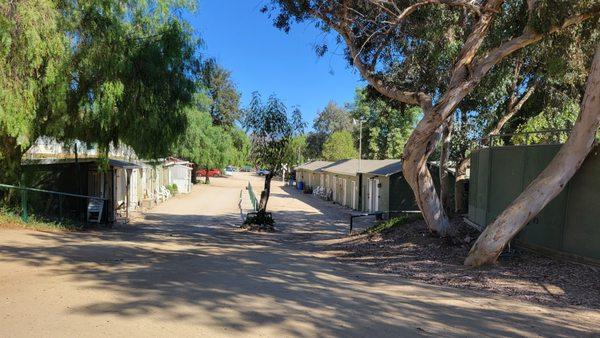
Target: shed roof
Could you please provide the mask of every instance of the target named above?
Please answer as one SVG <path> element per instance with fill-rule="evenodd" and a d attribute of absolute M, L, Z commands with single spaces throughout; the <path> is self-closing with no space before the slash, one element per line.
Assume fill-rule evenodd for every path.
<path fill-rule="evenodd" d="M 384 176 L 388 176 L 402 171 L 402 160 L 360 160 L 360 171 L 359 168 L 359 159 L 350 159 L 348 160 L 342 160 L 323 168 L 323 171 L 338 174 L 354 176 L 358 173 L 366 173 Z"/>
<path fill-rule="evenodd" d="M 334 163 L 335 162 L 327 161 L 313 161 L 302 165 L 300 165 L 294 168 L 296 170 L 301 170 L 320 171 L 325 167 L 326 167 Z"/>
<path fill-rule="evenodd" d="M 63 164 L 73 164 L 77 161 L 73 158 L 44 158 L 42 159 L 28 159 L 23 161 L 23 164 L 28 165 L 40 165 Z M 124 169 L 137 169 L 142 167 L 135 163 L 129 162 L 122 160 L 113 159 L 109 159 L 107 163 L 111 166 Z M 80 163 L 89 163 L 96 162 L 100 159 L 96 158 L 81 158 L 77 160 Z"/>

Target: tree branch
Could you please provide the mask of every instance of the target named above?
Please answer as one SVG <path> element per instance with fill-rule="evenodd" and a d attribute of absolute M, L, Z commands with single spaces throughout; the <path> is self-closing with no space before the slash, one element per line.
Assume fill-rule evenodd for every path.
<path fill-rule="evenodd" d="M 425 0 L 414 4 L 409 6 L 403 10 L 399 13 L 395 13 L 385 6 L 387 4 L 394 4 L 393 1 L 387 0 L 369 0 L 370 3 L 384 10 L 392 15 L 396 15 L 396 21 L 401 21 L 420 7 L 427 5 L 434 4 L 445 5 L 453 7 L 463 7 L 468 9 L 473 12 L 477 15 L 481 15 L 481 10 L 480 6 L 476 4 L 472 1 L 466 0 Z M 394 6 L 397 10 L 398 10 L 398 7 Z"/>
<path fill-rule="evenodd" d="M 425 111 L 431 109 L 431 97 L 425 93 L 421 92 L 402 91 L 395 87 L 384 84 L 383 80 L 375 75 L 372 67 L 369 67 L 361 60 L 359 51 L 354 43 L 352 34 L 345 24 L 339 25 L 332 20 L 320 11 L 312 8 L 310 11 L 313 16 L 322 20 L 339 34 L 344 40 L 354 64 L 363 78 L 380 93 L 392 99 L 409 104 L 417 105 L 421 106 Z M 346 14 L 341 18 L 342 22 L 347 22 Z M 347 9 L 341 12 L 347 14 Z"/>
<path fill-rule="evenodd" d="M 509 55 L 540 40 L 544 37 L 548 35 L 577 24 L 595 16 L 600 15 L 600 11 L 593 11 L 572 16 L 568 18 L 560 25 L 554 26 L 544 33 L 539 33 L 534 31 L 529 27 L 525 28 L 523 34 L 504 43 L 492 50 L 485 56 L 478 60 L 473 68 L 473 77 L 483 77 L 490 69 Z"/>

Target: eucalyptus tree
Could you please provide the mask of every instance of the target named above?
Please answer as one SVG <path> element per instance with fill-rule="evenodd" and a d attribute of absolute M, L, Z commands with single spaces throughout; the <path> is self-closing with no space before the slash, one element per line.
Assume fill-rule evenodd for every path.
<path fill-rule="evenodd" d="M 581 105 L 580 113 L 566 142 L 549 164 L 507 208 L 484 230 L 471 249 L 465 264 L 470 265 L 479 265 L 495 261 L 502 251 L 506 243 L 512 239 L 534 215 L 538 213 L 561 192 L 564 187 L 577 171 L 594 145 L 600 122 L 600 44 L 599 44 L 592 64 L 586 90 Z"/>
<path fill-rule="evenodd" d="M 293 135 L 288 144 L 284 162 L 291 169 L 294 165 L 298 165 L 304 162 L 307 154 L 307 135 L 305 134 L 306 122 L 303 120 L 300 108 L 296 106 L 292 112 L 290 120 L 293 130 Z"/>
<path fill-rule="evenodd" d="M 255 164 L 270 171 L 265 175 L 264 190 L 262 191 L 258 208 L 259 218 L 264 218 L 270 194 L 271 181 L 274 175 L 282 169 L 288 145 L 294 133 L 294 129 L 288 118 L 285 105 L 274 95 L 270 96 L 266 103 L 263 103 L 259 93 L 254 92 L 250 103 L 244 113 L 245 116 L 244 125 L 250 133 L 252 145 L 251 157 Z"/>
<path fill-rule="evenodd" d="M 474 91 L 462 100 L 456 112 L 452 154 L 452 158 L 456 163 L 456 209 L 464 212 L 464 206 L 460 205 L 463 185 L 459 181 L 466 179 L 466 173 L 468 168 L 471 148 L 480 141 L 484 146 L 492 141 L 496 144 L 507 142 L 522 144 L 526 141 L 523 136 L 518 135 L 511 138 L 494 136 L 500 134 L 506 134 L 553 129 L 571 129 L 579 112 L 579 104 L 585 88 L 588 71 L 585 63 L 593 53 L 596 39 L 574 40 L 561 44 L 561 48 L 556 48 L 556 42 L 552 39 L 546 39 L 525 49 L 518 54 L 493 68 Z M 529 136 L 529 142 L 544 142 L 551 138 L 555 138 L 555 134 L 542 133 Z M 566 140 L 566 134 L 560 134 L 561 141 Z M 563 54 L 568 50 L 568 58 Z M 561 40 L 565 38 L 556 37 Z"/>
<path fill-rule="evenodd" d="M 563 0 L 516 0 L 512 1 L 500 0 L 475 1 L 459 0 L 414 1 L 408 0 L 357 0 L 353 1 L 303 0 L 277 0 L 264 9 L 276 14 L 275 25 L 287 31 L 295 21 L 313 21 L 326 31 L 335 31 L 341 43 L 345 44 L 348 59 L 373 88 L 391 99 L 421 107 L 423 115 L 405 146 L 403 168 L 405 177 L 415 193 L 416 200 L 430 230 L 444 236 L 452 233 L 451 225 L 442 207 L 426 164 L 427 160 L 462 100 L 476 89 L 481 82 L 494 67 L 544 39 L 553 39 L 556 49 L 569 58 L 569 51 L 560 48 L 576 40 L 585 41 L 597 39 L 598 21 L 600 5 L 596 0 L 573 1 Z M 512 219 L 522 227 L 526 221 L 516 215 L 527 211 L 512 210 Z M 491 254 L 487 259 L 467 262 L 477 264 L 495 260 L 497 255 Z M 572 167 L 577 163 L 567 163 Z"/>
<path fill-rule="evenodd" d="M 213 59 L 209 59 L 202 63 L 201 72 L 201 80 L 207 94 L 212 100 L 210 107 L 210 113 L 213 119 L 213 124 L 231 127 L 241 118 L 239 105 L 240 99 L 240 94 L 236 88 L 231 78 L 231 73 L 222 67 Z"/>

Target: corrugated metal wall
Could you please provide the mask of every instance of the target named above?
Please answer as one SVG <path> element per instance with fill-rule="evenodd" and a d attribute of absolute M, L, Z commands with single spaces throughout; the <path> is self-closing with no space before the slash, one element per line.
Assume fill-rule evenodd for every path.
<path fill-rule="evenodd" d="M 518 235 L 518 239 L 530 244 L 600 260 L 600 148 L 596 147 L 588 157 L 578 172 L 560 194 L 539 213 Z M 548 164 L 560 148 L 560 145 L 533 145 L 531 146 L 512 146 L 487 148 L 475 151 L 471 157 L 471 170 L 469 204 L 469 220 L 485 227 L 516 198 L 524 189 Z"/>

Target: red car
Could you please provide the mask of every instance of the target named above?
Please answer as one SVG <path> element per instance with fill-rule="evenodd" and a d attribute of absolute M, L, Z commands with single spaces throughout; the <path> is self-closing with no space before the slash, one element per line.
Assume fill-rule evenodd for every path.
<path fill-rule="evenodd" d="M 221 176 L 221 170 L 216 168 L 208 170 L 208 177 L 209 177 Z M 196 173 L 197 176 L 202 177 L 206 177 L 207 175 L 207 170 L 205 169 L 201 169 L 196 172 Z"/>

